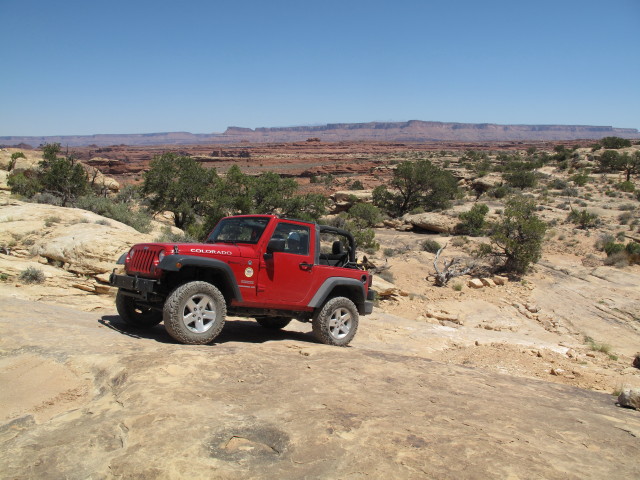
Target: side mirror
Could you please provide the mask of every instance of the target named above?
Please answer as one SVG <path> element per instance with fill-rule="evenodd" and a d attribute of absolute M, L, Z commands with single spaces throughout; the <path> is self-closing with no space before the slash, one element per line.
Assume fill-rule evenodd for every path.
<path fill-rule="evenodd" d="M 268 242 L 267 246 L 265 256 L 264 254 L 265 259 L 269 259 L 273 257 L 273 252 L 284 252 L 286 243 L 285 239 L 273 238 Z"/>

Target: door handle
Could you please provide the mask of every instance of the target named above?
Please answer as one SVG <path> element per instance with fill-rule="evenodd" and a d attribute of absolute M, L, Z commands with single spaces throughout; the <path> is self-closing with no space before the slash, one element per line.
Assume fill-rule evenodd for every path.
<path fill-rule="evenodd" d="M 303 262 L 298 265 L 304 270 L 310 270 L 313 268 L 314 264 L 306 263 L 307 262 Z"/>

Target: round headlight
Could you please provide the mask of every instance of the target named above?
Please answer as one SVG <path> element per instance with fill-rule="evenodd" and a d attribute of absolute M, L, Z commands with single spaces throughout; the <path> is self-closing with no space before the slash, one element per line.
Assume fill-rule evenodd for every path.
<path fill-rule="evenodd" d="M 162 261 L 165 256 L 165 252 L 164 251 L 160 251 L 159 255 L 158 256 L 158 260 L 159 262 Z"/>

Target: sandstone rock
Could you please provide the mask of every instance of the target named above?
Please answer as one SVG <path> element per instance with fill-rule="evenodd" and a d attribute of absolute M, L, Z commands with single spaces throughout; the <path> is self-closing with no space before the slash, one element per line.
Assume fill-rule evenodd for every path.
<path fill-rule="evenodd" d="M 478 289 L 483 288 L 484 284 L 483 283 L 480 279 L 475 278 L 469 280 L 467 285 L 472 288 Z"/>
<path fill-rule="evenodd" d="M 632 389 L 626 389 L 619 395 L 618 400 L 619 405 L 623 407 L 634 408 L 632 409 L 640 410 L 640 388 L 636 388 Z"/>
<path fill-rule="evenodd" d="M 537 305 L 529 303 L 528 302 L 525 306 L 526 310 L 532 313 L 536 313 L 540 311 L 540 309 Z"/>
<path fill-rule="evenodd" d="M 338 191 L 329 197 L 336 202 L 343 202 L 349 205 L 354 205 L 353 198 L 357 199 L 358 202 L 371 202 L 372 198 L 372 190 L 354 190 L 350 191 Z"/>
<path fill-rule="evenodd" d="M 492 279 L 495 284 L 500 286 L 505 285 L 508 283 L 508 278 L 503 276 L 494 276 Z"/>
<path fill-rule="evenodd" d="M 440 310 L 441 311 L 434 311 L 428 310 L 425 315 L 430 318 L 434 318 L 440 321 L 446 321 L 454 323 L 461 325 L 463 324 L 461 320 L 459 315 Z"/>
<path fill-rule="evenodd" d="M 413 215 L 408 214 L 403 217 L 404 222 L 411 225 L 415 228 L 423 230 L 441 233 L 450 233 L 457 223 L 457 220 L 447 215 L 433 212 L 427 212 Z"/>
<path fill-rule="evenodd" d="M 480 280 L 484 286 L 489 287 L 495 287 L 496 285 L 493 281 L 492 279 L 486 278 L 481 278 Z"/>
<path fill-rule="evenodd" d="M 95 285 L 94 288 L 95 293 L 100 294 L 107 294 L 111 293 L 112 289 L 110 286 L 106 285 Z"/>
<path fill-rule="evenodd" d="M 104 223 L 104 217 L 81 209 L 60 207 L 51 205 L 16 202 L 3 202 L 0 212 L 0 220 L 3 224 L 3 228 L 0 232 L 0 244 L 9 243 L 17 238 L 18 243 L 12 253 L 16 256 L 25 258 L 35 256 L 46 258 L 48 263 L 62 264 L 64 269 L 74 273 L 94 275 L 111 271 L 120 255 L 131 247 L 135 243 L 153 241 L 155 237 L 150 234 L 142 234 L 131 227 L 110 219 L 107 226 L 96 222 Z"/>
<path fill-rule="evenodd" d="M 564 370 L 560 368 L 553 368 L 550 370 L 550 374 L 556 376 L 561 376 L 564 374 Z"/>
<path fill-rule="evenodd" d="M 640 369 L 640 353 L 635 355 L 633 362 L 633 367 Z"/>

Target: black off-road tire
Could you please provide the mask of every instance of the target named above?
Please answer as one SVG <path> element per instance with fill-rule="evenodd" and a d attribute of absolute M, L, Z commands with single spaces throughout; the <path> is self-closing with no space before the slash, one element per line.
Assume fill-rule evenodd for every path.
<path fill-rule="evenodd" d="M 207 282 L 199 281 L 193 281 L 184 284 L 174 290 L 166 299 L 163 311 L 163 316 L 165 328 L 169 334 L 180 343 L 189 344 L 208 344 L 218 336 L 224 326 L 226 314 L 226 302 L 220 291 L 213 285 Z"/>
<path fill-rule="evenodd" d="M 349 299 L 345 297 L 334 297 L 325 303 L 323 307 L 315 313 L 312 322 L 313 331 L 314 335 L 319 342 L 329 345 L 340 346 L 345 346 L 349 344 L 354 337 L 358 328 L 359 318 L 358 310 L 353 302 Z"/>
<path fill-rule="evenodd" d="M 287 326 L 291 322 L 292 318 L 286 317 L 256 317 L 256 320 L 262 327 L 273 330 L 279 330 Z"/>
<path fill-rule="evenodd" d="M 144 306 L 138 305 L 135 298 L 123 294 L 119 289 L 116 298 L 116 308 L 121 319 L 129 326 L 141 329 L 150 328 L 160 323 L 163 319 L 163 315 L 162 311 L 149 308 Z"/>

